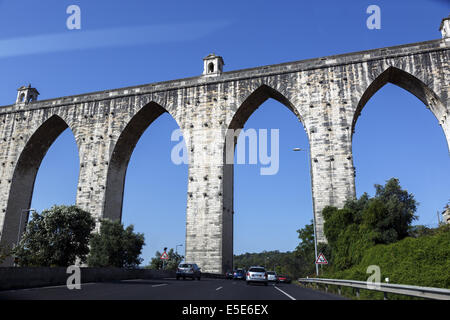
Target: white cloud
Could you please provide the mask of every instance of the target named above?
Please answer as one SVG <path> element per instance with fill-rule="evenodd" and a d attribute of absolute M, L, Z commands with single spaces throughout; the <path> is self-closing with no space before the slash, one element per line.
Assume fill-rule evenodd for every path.
<path fill-rule="evenodd" d="M 147 26 L 116 28 L 89 31 L 69 30 L 63 33 L 51 34 L 0 40 L 0 58 L 18 56 L 76 50 L 81 50 L 106 47 L 113 47 L 163 43 L 192 41 L 206 36 L 231 24 L 226 21 L 206 21 L 191 23 Z"/>

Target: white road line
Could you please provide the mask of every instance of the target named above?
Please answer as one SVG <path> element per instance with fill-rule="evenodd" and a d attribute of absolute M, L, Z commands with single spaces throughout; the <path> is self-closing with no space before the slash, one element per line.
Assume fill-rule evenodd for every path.
<path fill-rule="evenodd" d="M 275 288 L 284 294 L 292 300 L 296 300 L 296 299 L 287 293 L 275 286 L 273 287 Z"/>
<path fill-rule="evenodd" d="M 9 292 L 30 291 L 44 289 L 48 289 L 63 288 L 67 288 L 67 285 L 56 285 L 54 286 L 36 287 L 30 288 L 14 289 L 8 290 L 4 290 L 0 292 Z M 83 286 L 95 284 L 98 284 L 94 282 L 89 282 L 91 283 L 81 283 L 81 288 L 83 288 Z"/>
<path fill-rule="evenodd" d="M 157 285 L 152 285 L 152 287 L 158 287 L 162 286 L 166 286 L 169 284 L 159 284 Z"/>
<path fill-rule="evenodd" d="M 129 279 L 125 280 L 121 280 L 121 281 L 126 282 L 134 282 L 141 281 L 145 281 L 145 279 Z"/>
<path fill-rule="evenodd" d="M 217 291 L 223 288 L 224 287 L 219 287 L 215 289 L 217 290 L 215 291 Z"/>

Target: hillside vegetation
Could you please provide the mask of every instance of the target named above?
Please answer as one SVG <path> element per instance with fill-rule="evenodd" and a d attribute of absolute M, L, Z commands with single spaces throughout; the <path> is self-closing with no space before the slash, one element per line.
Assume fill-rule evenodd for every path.
<path fill-rule="evenodd" d="M 397 179 L 390 179 L 385 186 L 376 185 L 376 195 L 371 199 L 366 193 L 356 200 L 348 201 L 342 209 L 328 207 L 323 210 L 323 215 L 325 220 L 324 229 L 328 244 L 321 249 L 326 252 L 329 263 L 323 270 L 321 277 L 366 281 L 371 274 L 367 272 L 367 268 L 372 264 L 380 267 L 382 281 L 388 277 L 390 283 L 446 288 L 450 288 L 450 226 L 442 226 L 436 229 L 431 229 L 421 226 L 411 226 L 412 221 L 418 218 L 414 214 L 416 210 L 416 202 L 413 195 L 402 189 Z M 360 297 L 373 298 L 382 297 L 382 294 L 363 290 Z"/>

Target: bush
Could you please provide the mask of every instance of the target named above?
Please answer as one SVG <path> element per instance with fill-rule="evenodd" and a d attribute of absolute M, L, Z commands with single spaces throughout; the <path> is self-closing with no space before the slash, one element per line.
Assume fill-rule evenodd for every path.
<path fill-rule="evenodd" d="M 140 233 L 133 233 L 134 227 L 131 225 L 124 229 L 124 225 L 117 221 L 101 220 L 100 233 L 92 235 L 90 243 L 90 253 L 87 260 L 89 266 L 94 267 L 106 267 L 131 268 L 136 267 L 144 260 L 139 257 L 141 253 L 143 245 L 145 244 L 144 235 Z"/>
<path fill-rule="evenodd" d="M 443 288 L 450 288 L 450 250 L 450 226 L 448 225 L 435 229 L 434 235 L 428 235 L 417 238 L 408 237 L 398 242 L 386 245 L 382 244 L 376 245 L 370 248 L 364 253 L 360 263 L 346 270 L 341 271 L 329 270 L 324 273 L 322 277 L 328 277 L 333 278 L 366 281 L 369 276 L 366 272 L 368 266 L 373 265 L 379 265 L 381 272 L 381 280 L 389 278 L 390 283 Z M 363 290 L 361 293 L 361 298 L 383 298 L 382 294 Z M 404 299 L 409 297 L 390 295 L 390 299 L 400 298 Z"/>
<path fill-rule="evenodd" d="M 323 276 L 333 278 L 366 281 L 370 275 L 366 273 L 367 267 L 371 265 L 378 265 L 381 270 L 381 279 L 389 278 L 391 283 L 450 288 L 450 246 L 450 235 L 449 226 L 444 226 L 434 230 L 421 226 L 412 227 L 411 223 L 415 218 L 416 202 L 413 195 L 401 189 L 398 179 L 390 179 L 385 186 L 375 185 L 376 194 L 372 199 L 365 193 L 360 199 L 348 201 L 342 209 L 327 207 L 323 210 L 324 222 L 324 232 L 327 238 L 331 255 L 329 259 L 332 263 L 324 268 Z M 366 290 L 360 294 L 362 298 L 382 298 L 384 294 Z M 347 288 L 344 292 L 352 293 Z"/>
<path fill-rule="evenodd" d="M 413 195 L 401 189 L 398 179 L 389 179 L 385 186 L 375 185 L 376 195 L 371 199 L 366 193 L 357 200 L 350 200 L 340 209 L 333 207 L 325 207 L 322 213 L 325 220 L 324 227 L 324 232 L 329 244 L 331 252 L 332 267 L 337 271 L 348 269 L 360 262 L 366 250 L 376 244 L 386 244 L 393 243 L 406 237 L 410 228 L 410 224 L 415 218 L 416 203 Z"/>
<path fill-rule="evenodd" d="M 41 215 L 34 211 L 31 221 L 27 225 L 26 230 L 18 246 L 13 249 L 13 253 L 18 259 L 20 266 L 68 266 L 74 264 L 77 258 L 84 263 L 89 250 L 88 244 L 91 233 L 95 226 L 95 221 L 89 213 L 75 206 L 54 206 L 50 209 L 44 210 Z"/>
<path fill-rule="evenodd" d="M 176 271 L 178 266 L 184 258 L 185 257 L 175 252 L 174 251 L 172 247 L 167 253 L 169 258 L 169 259 L 165 260 L 161 259 L 162 253 L 158 251 L 156 252 L 155 257 L 151 259 L 151 261 L 150 265 L 146 267 L 150 269 L 157 270 L 163 269 L 163 265 L 164 266 L 164 270 Z"/>

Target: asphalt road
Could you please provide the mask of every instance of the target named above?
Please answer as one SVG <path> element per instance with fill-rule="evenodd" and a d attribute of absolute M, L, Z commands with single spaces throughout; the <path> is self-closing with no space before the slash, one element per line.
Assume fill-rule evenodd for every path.
<path fill-rule="evenodd" d="M 145 280 L 129 280 L 113 282 L 90 283 L 82 284 L 81 290 L 69 290 L 65 285 L 61 286 L 14 290 L 0 291 L 0 300 L 331 300 L 344 299 L 339 296 L 301 287 L 294 284 L 269 284 L 267 287 L 261 284 L 247 285 L 245 281 L 203 278 L 199 280 L 177 280 L 173 278 Z"/>

